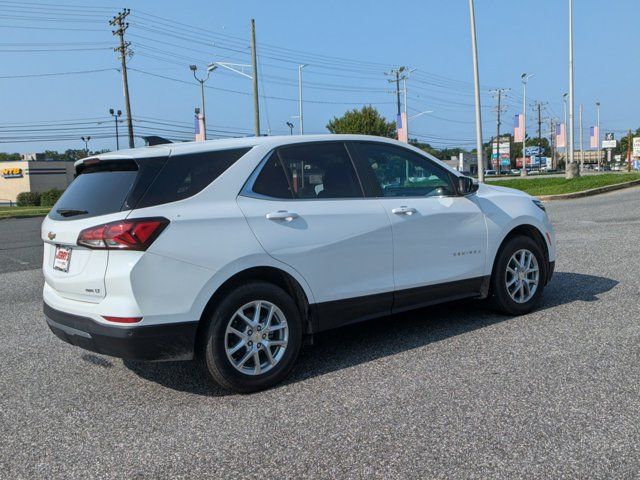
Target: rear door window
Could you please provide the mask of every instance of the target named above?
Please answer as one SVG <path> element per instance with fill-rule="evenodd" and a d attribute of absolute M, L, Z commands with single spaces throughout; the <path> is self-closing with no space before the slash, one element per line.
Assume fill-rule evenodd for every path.
<path fill-rule="evenodd" d="M 323 142 L 297 145 L 279 148 L 266 161 L 253 186 L 253 192 L 262 195 L 273 198 L 294 199 L 315 199 L 362 198 L 364 195 L 350 157 L 342 142 Z"/>
<path fill-rule="evenodd" d="M 249 148 L 235 149 L 180 155 L 171 156 L 157 177 L 135 208 L 142 208 L 183 200 L 200 192 L 217 178 L 233 164 L 251 149 Z"/>

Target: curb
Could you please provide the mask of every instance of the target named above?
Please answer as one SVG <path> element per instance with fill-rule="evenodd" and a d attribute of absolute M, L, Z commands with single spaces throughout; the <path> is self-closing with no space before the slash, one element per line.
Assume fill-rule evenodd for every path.
<path fill-rule="evenodd" d="M 610 192 L 640 185 L 640 179 L 628 182 L 610 185 L 602 187 L 572 193 L 552 195 L 544 195 L 538 196 L 536 197 L 543 201 L 566 200 L 587 197 Z"/>
<path fill-rule="evenodd" d="M 0 217 L 0 221 L 12 219 L 13 219 L 36 218 L 41 217 L 43 218 L 47 216 L 46 214 L 34 214 L 32 215 L 26 214 L 22 215 L 6 216 Z"/>

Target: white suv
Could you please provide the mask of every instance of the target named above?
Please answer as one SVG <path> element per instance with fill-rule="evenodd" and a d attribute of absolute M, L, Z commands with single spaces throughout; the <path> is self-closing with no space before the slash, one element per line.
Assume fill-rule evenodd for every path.
<path fill-rule="evenodd" d="M 477 184 L 416 148 L 388 139 L 354 135 L 325 135 L 251 138 L 165 145 L 103 154 L 76 162 L 77 176 L 43 222 L 44 260 L 44 313 L 52 332 L 67 342 L 102 354 L 141 360 L 203 359 L 212 377 L 222 386 L 244 392 L 270 387 L 290 373 L 304 339 L 320 331 L 371 318 L 462 298 L 490 298 L 497 309 L 508 314 L 522 314 L 534 308 L 554 270 L 555 236 L 541 202 L 520 191 Z"/>

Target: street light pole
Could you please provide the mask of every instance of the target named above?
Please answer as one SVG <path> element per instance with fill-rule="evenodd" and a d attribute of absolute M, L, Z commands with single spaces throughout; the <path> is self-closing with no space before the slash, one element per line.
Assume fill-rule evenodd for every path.
<path fill-rule="evenodd" d="M 304 133 L 303 106 L 302 85 L 302 69 L 308 65 L 306 64 L 302 64 L 298 66 L 298 98 L 299 116 L 299 120 L 300 134 L 303 135 Z"/>
<path fill-rule="evenodd" d="M 568 126 L 567 121 L 567 99 L 568 93 L 563 93 L 562 97 L 563 107 L 563 115 L 564 113 L 563 122 L 564 130 L 565 134 L 564 143 L 564 155 L 565 169 L 566 171 L 566 166 L 568 162 L 568 151 L 567 144 L 568 146 L 567 129 Z"/>
<path fill-rule="evenodd" d="M 526 155 L 526 90 L 527 84 L 529 79 L 536 75 L 523 73 L 521 76 L 521 80 L 523 84 L 523 129 L 522 150 L 523 166 L 522 164 L 521 176 L 527 176 Z"/>
<path fill-rule="evenodd" d="M 290 135 L 294 134 L 293 133 L 293 129 L 294 127 L 293 123 L 287 121 L 286 124 L 289 127 L 290 131 Z"/>
<path fill-rule="evenodd" d="M 86 155 L 89 155 L 88 142 L 90 141 L 91 137 L 92 136 L 88 136 L 86 137 L 82 136 L 81 138 L 82 140 L 85 144 L 85 149 Z"/>
<path fill-rule="evenodd" d="M 568 144 L 568 163 L 566 169 L 565 176 L 567 179 L 571 179 L 580 175 L 579 168 L 575 163 L 574 154 L 574 115 L 575 111 L 574 98 L 574 69 L 573 34 L 573 0 L 569 0 L 569 121 Z"/>
<path fill-rule="evenodd" d="M 469 6 L 471 33 L 473 56 L 474 81 L 475 91 L 475 110 L 476 132 L 476 142 L 478 170 L 478 182 L 484 182 L 484 153 L 482 133 L 481 107 L 480 100 L 480 90 L 476 31 L 475 22 L 474 0 L 469 0 Z"/>
<path fill-rule="evenodd" d="M 579 131 L 580 153 L 580 168 L 584 170 L 584 155 L 583 132 L 583 106 L 581 103 L 579 106 Z"/>
<path fill-rule="evenodd" d="M 116 142 L 116 150 L 119 150 L 119 133 L 118 126 L 119 118 L 122 114 L 122 110 L 117 110 L 117 112 L 113 109 L 109 109 L 109 111 L 110 115 L 114 117 L 115 124 Z"/>
<path fill-rule="evenodd" d="M 597 116 L 597 159 L 598 171 L 601 171 L 601 153 L 600 130 L 600 102 L 596 102 Z"/>
<path fill-rule="evenodd" d="M 206 125 L 205 102 L 205 95 L 204 86 L 205 82 L 209 79 L 211 71 L 217 67 L 207 68 L 207 76 L 201 79 L 197 77 L 196 73 L 197 69 L 197 65 L 190 65 L 190 69 L 193 73 L 194 78 L 200 83 L 201 89 L 201 103 L 202 109 L 203 133 L 203 137 L 206 141 Z"/>

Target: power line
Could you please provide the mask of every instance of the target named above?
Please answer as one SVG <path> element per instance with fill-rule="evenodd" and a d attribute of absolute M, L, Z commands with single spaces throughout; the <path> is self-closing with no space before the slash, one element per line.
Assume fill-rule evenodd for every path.
<path fill-rule="evenodd" d="M 33 74 L 26 74 L 16 75 L 0 76 L 0 79 L 7 79 L 30 78 L 47 77 L 54 76 L 58 76 L 75 75 L 84 74 L 99 73 L 109 71 L 118 71 L 118 68 L 105 68 L 103 69 L 98 69 L 78 71 L 58 72 L 52 72 Z"/>
<path fill-rule="evenodd" d="M 335 105 L 384 105 L 393 104 L 396 102 L 378 102 L 356 101 L 345 102 L 314 100 L 305 100 L 306 103 L 311 103 Z M 131 67 L 129 70 L 151 76 L 189 85 L 194 85 L 194 82 L 179 79 L 159 74 L 154 73 Z M 206 85 L 205 88 L 229 93 L 233 93 L 246 96 L 250 96 L 252 93 Z M 283 101 L 298 102 L 299 99 L 275 96 L 265 96 L 265 98 Z"/>

